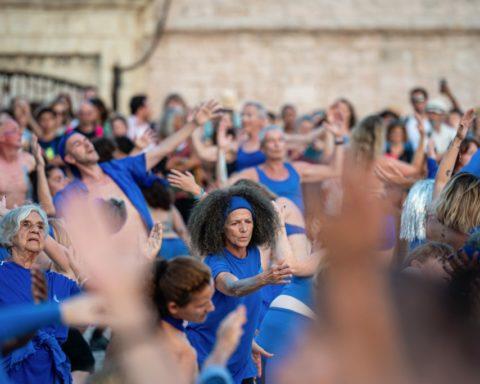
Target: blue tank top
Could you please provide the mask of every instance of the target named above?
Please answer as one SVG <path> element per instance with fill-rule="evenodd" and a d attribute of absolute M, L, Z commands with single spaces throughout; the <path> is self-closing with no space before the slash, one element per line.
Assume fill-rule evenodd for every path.
<path fill-rule="evenodd" d="M 299 226 L 286 223 L 285 222 L 285 227 L 287 236 L 289 236 L 297 234 L 306 234 L 306 231 L 304 227 Z"/>
<path fill-rule="evenodd" d="M 284 165 L 287 169 L 289 174 L 288 178 L 284 180 L 274 180 L 270 178 L 257 166 L 255 168 L 257 172 L 260 183 L 264 185 L 277 195 L 283 197 L 290 199 L 294 203 L 295 203 L 302 213 L 304 212 L 304 207 L 301 184 L 300 177 L 298 173 L 290 163 L 284 163 Z"/>
<path fill-rule="evenodd" d="M 261 164 L 265 162 L 266 158 L 263 152 L 259 150 L 252 152 L 245 152 L 241 146 L 240 146 L 237 153 L 237 158 L 235 164 L 235 171 L 238 172 L 250 167 L 253 167 Z"/>
<path fill-rule="evenodd" d="M 287 295 L 295 298 L 311 308 L 314 308 L 313 289 L 313 277 L 302 277 L 294 276 L 290 284 L 286 285 L 281 293 L 283 295 Z"/>

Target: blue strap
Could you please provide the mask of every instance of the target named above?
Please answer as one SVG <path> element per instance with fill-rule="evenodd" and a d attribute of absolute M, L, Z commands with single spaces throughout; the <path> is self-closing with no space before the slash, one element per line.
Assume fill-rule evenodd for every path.
<path fill-rule="evenodd" d="M 297 234 L 306 234 L 305 228 L 298 226 L 286 223 L 285 222 L 285 227 L 287 235 L 288 236 L 294 235 Z"/>

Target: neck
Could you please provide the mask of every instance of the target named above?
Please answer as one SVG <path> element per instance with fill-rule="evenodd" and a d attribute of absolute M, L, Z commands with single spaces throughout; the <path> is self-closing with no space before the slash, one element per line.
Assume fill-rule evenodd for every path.
<path fill-rule="evenodd" d="M 101 180 L 104 175 L 104 173 L 100 166 L 99 167 L 98 163 L 93 163 L 95 164 L 90 164 L 76 165 L 80 172 L 82 180 L 87 181 L 97 181 Z"/>
<path fill-rule="evenodd" d="M 12 256 L 11 260 L 21 266 L 27 269 L 30 269 L 39 253 L 40 252 L 36 252 L 26 251 L 20 252 L 13 248 L 12 251 Z"/>
<path fill-rule="evenodd" d="M 227 250 L 235 256 L 239 258 L 245 258 L 247 255 L 247 248 L 245 247 L 238 247 L 232 244 L 227 244 L 226 247 Z"/>
<path fill-rule="evenodd" d="M 83 123 L 85 124 L 80 124 L 79 129 L 82 132 L 87 134 L 93 132 L 95 128 L 95 123 Z"/>
<path fill-rule="evenodd" d="M 278 171 L 283 170 L 284 166 L 284 162 L 283 159 L 274 159 L 276 160 L 271 159 L 267 159 L 265 163 L 264 164 L 265 167 L 273 171 Z"/>
<path fill-rule="evenodd" d="M 43 136 L 43 140 L 48 141 L 49 141 L 53 140 L 56 136 L 56 129 L 53 130 L 45 132 Z"/>
<path fill-rule="evenodd" d="M 147 121 L 148 120 L 143 117 L 144 116 L 139 115 L 135 115 L 136 118 L 138 122 L 142 123 L 146 123 Z"/>
<path fill-rule="evenodd" d="M 18 160 L 19 158 L 20 149 L 12 146 L 2 145 L 0 145 L 0 158 L 2 158 L 7 162 L 14 162 Z"/>

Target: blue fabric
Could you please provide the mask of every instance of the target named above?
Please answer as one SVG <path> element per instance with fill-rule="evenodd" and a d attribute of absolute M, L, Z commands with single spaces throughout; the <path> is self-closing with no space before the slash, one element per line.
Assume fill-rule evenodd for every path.
<path fill-rule="evenodd" d="M 201 371 L 199 376 L 197 379 L 197 384 L 233 384 L 231 376 L 226 368 L 222 366 L 211 365 L 205 368 Z"/>
<path fill-rule="evenodd" d="M 304 227 L 294 225 L 286 223 L 285 222 L 285 227 L 287 236 L 289 236 L 297 234 L 306 234 L 306 231 Z"/>
<path fill-rule="evenodd" d="M 315 307 L 314 306 L 313 291 L 313 277 L 304 277 L 294 276 L 291 282 L 284 287 L 281 293 L 283 295 L 287 295 L 295 298 L 311 308 Z"/>
<path fill-rule="evenodd" d="M 435 179 L 436 175 L 438 171 L 438 165 L 435 159 L 433 159 L 429 157 L 427 157 L 427 178 L 430 179 Z"/>
<path fill-rule="evenodd" d="M 14 351 L 3 358 L 2 365 L 10 380 L 15 383 L 71 383 L 70 364 L 60 345 L 67 339 L 68 327 L 58 324 L 50 324 L 41 328 L 27 345 Z M 0 308 L 27 303 L 33 303 L 33 298 L 31 290 L 31 277 L 30 270 L 26 269 L 15 263 L 5 261 L 0 263 Z M 55 272 L 45 272 L 48 289 L 48 301 L 58 303 L 80 292 L 78 285 L 73 281 Z"/>
<path fill-rule="evenodd" d="M 476 177 L 480 177 L 480 148 L 473 156 L 468 164 L 463 167 L 460 171 L 460 173 L 470 173 L 476 176 Z"/>
<path fill-rule="evenodd" d="M 296 204 L 299 209 L 304 213 L 304 207 L 300 176 L 294 168 L 290 163 L 284 163 L 284 165 L 287 169 L 289 174 L 288 178 L 280 181 L 269 178 L 259 166 L 255 168 L 257 172 L 260 183 L 264 185 L 274 193 L 278 196 L 284 197 L 289 199 Z"/>
<path fill-rule="evenodd" d="M 73 135 L 77 133 L 79 133 L 74 130 L 70 132 L 69 132 L 62 136 L 60 140 L 57 145 L 57 152 L 63 160 L 65 160 L 66 150 L 66 144 L 69 138 Z"/>
<path fill-rule="evenodd" d="M 232 196 L 227 207 L 225 212 L 224 215 L 225 218 L 232 212 L 239 209 L 245 209 L 249 210 L 252 214 L 253 216 L 253 209 L 251 205 L 245 198 L 238 196 Z"/>
<path fill-rule="evenodd" d="M 189 249 L 185 243 L 182 239 L 177 237 L 178 238 L 169 238 L 163 239 L 161 248 L 159 254 L 160 257 L 166 260 L 170 260 L 176 257 L 181 256 L 189 256 Z"/>
<path fill-rule="evenodd" d="M 182 332 L 185 332 L 184 322 L 182 319 L 178 319 L 174 318 L 171 316 L 167 316 L 163 318 L 162 319 L 162 320 L 173 326 L 173 327 Z"/>
<path fill-rule="evenodd" d="M 252 152 L 245 152 L 242 147 L 239 147 L 235 164 L 235 171 L 238 172 L 251 167 L 257 166 L 264 163 L 266 160 L 264 153 L 260 150 Z"/>
<path fill-rule="evenodd" d="M 252 343 L 258 323 L 259 313 L 258 309 L 261 304 L 262 296 L 260 290 L 242 297 L 234 297 L 225 295 L 216 289 L 212 301 L 216 309 L 209 314 L 204 323 L 190 323 L 187 328 L 187 336 L 192 346 L 196 349 L 199 364 L 201 367 L 213 348 L 216 340 L 216 333 L 219 325 L 225 316 L 241 304 L 246 306 L 248 320 L 244 327 L 244 332 L 236 349 L 228 362 L 227 367 L 233 378 L 234 383 L 240 384 L 243 379 L 254 377 L 258 374 L 255 365 L 251 357 Z M 247 256 L 243 259 L 238 258 L 225 249 L 222 253 L 206 256 L 205 263 L 210 267 L 214 280 L 221 272 L 228 272 L 240 279 L 249 278 L 259 274 L 261 270 L 260 253 L 257 247 L 248 248 Z"/>
<path fill-rule="evenodd" d="M 148 229 L 151 230 L 154 224 L 146 202 L 139 186 L 143 186 L 149 182 L 149 177 L 146 167 L 146 162 L 145 153 L 134 157 L 127 157 L 123 159 L 106 162 L 99 164 L 103 171 L 117 184 L 137 210 Z M 56 194 L 54 198 L 54 202 L 58 215 L 62 216 L 62 212 L 68 201 L 69 197 L 76 194 L 87 194 L 88 190 L 85 184 L 79 178 L 75 178 L 68 186 Z"/>
<path fill-rule="evenodd" d="M 0 262 L 9 258 L 10 258 L 10 254 L 6 248 L 2 247 L 0 247 Z"/>
<path fill-rule="evenodd" d="M 58 151 L 60 143 L 62 142 L 62 138 L 63 137 L 59 136 L 50 141 L 44 141 L 39 139 L 38 141 L 40 145 L 47 155 L 48 158 L 52 155 L 54 156 L 60 153 Z"/>

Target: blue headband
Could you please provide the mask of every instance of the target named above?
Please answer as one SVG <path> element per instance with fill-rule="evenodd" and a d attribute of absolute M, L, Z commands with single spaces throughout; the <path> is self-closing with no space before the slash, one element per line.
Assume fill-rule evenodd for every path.
<path fill-rule="evenodd" d="M 66 145 L 69 138 L 76 133 L 79 133 L 74 130 L 65 134 L 61 139 L 58 145 L 57 150 L 58 153 L 64 162 L 65 159 L 66 153 Z"/>
<path fill-rule="evenodd" d="M 468 164 L 463 167 L 459 172 L 460 173 L 470 173 L 477 177 L 477 178 L 480 177 L 480 148 L 473 156 Z"/>
<path fill-rule="evenodd" d="M 239 209 L 245 209 L 249 210 L 252 214 L 253 217 L 253 209 L 251 205 L 245 198 L 238 196 L 232 196 L 226 210 L 225 211 L 225 215 L 224 213 L 225 219 L 232 212 Z"/>

